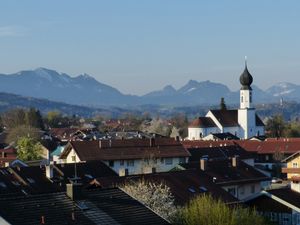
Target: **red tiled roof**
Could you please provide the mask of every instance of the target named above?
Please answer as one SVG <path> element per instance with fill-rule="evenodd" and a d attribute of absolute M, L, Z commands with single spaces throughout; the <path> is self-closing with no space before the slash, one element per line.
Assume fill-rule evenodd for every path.
<path fill-rule="evenodd" d="M 6 162 L 10 162 L 15 160 L 17 157 L 17 151 L 13 148 L 10 148 L 6 149 L 0 149 L 0 167 L 4 167 Z"/>
<path fill-rule="evenodd" d="M 212 127 L 217 127 L 217 126 L 210 117 L 198 117 L 197 119 L 193 120 L 191 124 L 188 126 L 191 128 L 197 128 L 201 127 L 199 128 Z"/>
<path fill-rule="evenodd" d="M 186 157 L 190 156 L 189 152 L 183 147 L 181 143 L 174 140 L 175 139 L 160 138 L 155 139 L 143 139 L 121 140 L 111 140 L 89 141 L 72 141 L 66 146 L 64 151 L 61 156 L 62 159 L 66 158 L 72 148 L 74 149 L 79 157 L 82 161 L 99 160 L 107 160 L 130 159 L 141 159 L 151 157 L 159 158 L 170 157 Z M 151 147 L 150 145 L 151 140 L 153 145 Z"/>
<path fill-rule="evenodd" d="M 280 152 L 288 154 L 292 154 L 297 152 L 300 151 L 300 138 L 287 138 L 285 139 L 266 139 L 265 141 L 249 140 L 231 140 L 211 141 L 213 140 L 205 141 L 201 140 L 195 141 L 183 141 L 182 143 L 185 148 L 201 148 L 229 146 L 235 146 L 237 145 L 246 150 L 246 151 L 253 152 L 260 154 L 272 154 L 276 152 Z"/>

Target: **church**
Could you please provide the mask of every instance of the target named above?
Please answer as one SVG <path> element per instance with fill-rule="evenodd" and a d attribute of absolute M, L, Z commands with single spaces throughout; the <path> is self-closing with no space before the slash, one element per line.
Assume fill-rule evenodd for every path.
<path fill-rule="evenodd" d="M 254 107 L 253 106 L 252 97 L 253 95 L 251 85 L 253 81 L 253 77 L 248 70 L 246 62 L 245 64 L 245 68 L 243 72 L 240 77 L 240 82 L 242 86 L 240 90 L 240 105 L 239 109 L 229 110 L 224 109 L 216 110 L 211 110 L 207 113 L 205 117 L 199 117 L 190 124 L 188 128 L 188 140 L 200 140 L 208 135 L 218 133 L 230 133 L 236 136 L 241 139 L 248 139 L 254 136 L 261 136 L 265 134 L 264 124 L 258 116 Z"/>

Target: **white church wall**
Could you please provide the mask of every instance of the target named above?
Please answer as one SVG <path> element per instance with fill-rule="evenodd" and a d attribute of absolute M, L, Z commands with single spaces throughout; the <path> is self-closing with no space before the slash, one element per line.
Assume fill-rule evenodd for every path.
<path fill-rule="evenodd" d="M 188 128 L 188 139 L 191 140 L 201 140 L 203 136 L 204 137 L 211 133 L 219 133 L 220 131 L 218 127 L 211 127 L 207 128 Z"/>

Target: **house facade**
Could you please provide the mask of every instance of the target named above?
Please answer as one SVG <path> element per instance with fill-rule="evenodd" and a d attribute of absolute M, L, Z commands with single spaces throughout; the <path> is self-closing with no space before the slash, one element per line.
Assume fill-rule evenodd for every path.
<path fill-rule="evenodd" d="M 164 138 L 160 139 L 155 139 L 150 139 L 120 140 L 79 141 L 72 141 L 68 143 L 60 157 L 63 163 L 85 162 L 89 161 L 100 160 L 103 162 L 121 176 L 128 175 L 161 172 L 165 172 L 171 170 L 179 164 L 188 162 L 189 152 L 184 148 L 180 142 L 173 139 L 168 139 Z"/>

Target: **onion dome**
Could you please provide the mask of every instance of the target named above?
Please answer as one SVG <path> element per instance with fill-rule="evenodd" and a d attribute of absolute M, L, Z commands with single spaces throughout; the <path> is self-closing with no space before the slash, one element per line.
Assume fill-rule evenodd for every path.
<path fill-rule="evenodd" d="M 247 68 L 247 64 L 246 63 L 245 68 L 243 72 L 240 77 L 240 82 L 242 86 L 241 90 L 252 90 L 251 85 L 253 81 L 253 77 L 252 76 L 248 70 Z"/>

